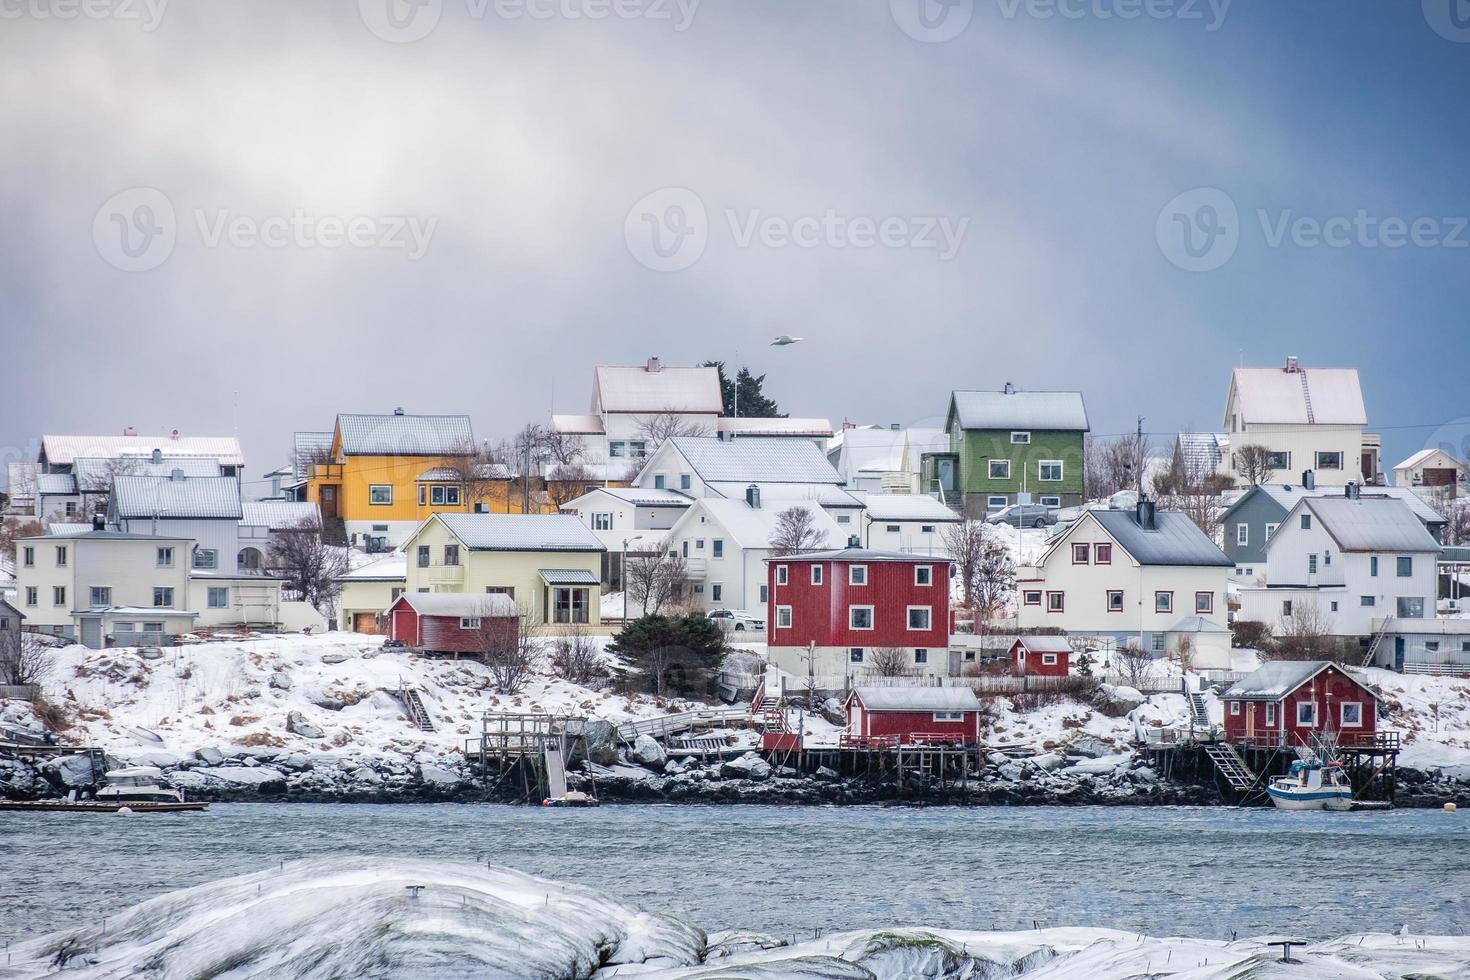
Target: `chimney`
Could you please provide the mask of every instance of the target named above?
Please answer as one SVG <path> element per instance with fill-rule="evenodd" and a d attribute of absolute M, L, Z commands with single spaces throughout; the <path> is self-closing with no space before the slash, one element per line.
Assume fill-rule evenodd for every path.
<path fill-rule="evenodd" d="M 1349 482 L 1345 487 L 1345 497 L 1350 500 L 1356 500 L 1360 499 L 1360 485 L 1355 482 Z"/>
<path fill-rule="evenodd" d="M 123 430 L 123 436 L 128 437 L 136 437 L 137 433 L 136 428 L 129 426 Z"/>
<path fill-rule="evenodd" d="M 1286 373 L 1297 373 L 1299 370 L 1299 361 L 1297 356 L 1287 356 L 1284 369 Z"/>
<path fill-rule="evenodd" d="M 105 530 L 105 519 L 103 514 L 99 513 L 94 513 L 92 521 L 92 529 L 95 531 L 100 531 Z"/>
<path fill-rule="evenodd" d="M 1313 470 L 1308 469 L 1303 471 L 1302 476 L 1302 490 L 1311 491 L 1315 490 L 1315 476 Z"/>
<path fill-rule="evenodd" d="M 753 509 L 760 509 L 761 504 L 759 487 L 755 484 L 750 484 L 746 489 L 745 498 L 748 505 Z"/>
<path fill-rule="evenodd" d="M 162 451 L 158 448 L 153 448 L 151 455 L 151 462 L 157 464 L 162 462 Z"/>
<path fill-rule="evenodd" d="M 1015 386 L 1010 382 L 1006 382 L 1003 389 L 1003 393 L 1008 395 L 1010 394 L 1014 394 L 1016 390 Z"/>
<path fill-rule="evenodd" d="M 179 468 L 173 468 L 170 473 L 170 481 L 177 482 L 184 480 L 185 476 L 183 470 Z"/>
<path fill-rule="evenodd" d="M 173 440 L 177 440 L 181 437 L 178 429 L 171 430 L 170 438 Z"/>
<path fill-rule="evenodd" d="M 395 407 L 393 414 L 395 416 L 403 416 L 405 413 L 403 407 Z"/>
<path fill-rule="evenodd" d="M 1145 495 L 1141 495 L 1137 503 L 1136 514 L 1137 521 L 1140 527 L 1145 530 L 1156 530 L 1156 504 Z"/>
<path fill-rule="evenodd" d="M 647 360 L 646 369 L 648 373 L 657 373 L 661 372 L 662 368 L 661 362 L 659 356 L 652 356 Z"/>

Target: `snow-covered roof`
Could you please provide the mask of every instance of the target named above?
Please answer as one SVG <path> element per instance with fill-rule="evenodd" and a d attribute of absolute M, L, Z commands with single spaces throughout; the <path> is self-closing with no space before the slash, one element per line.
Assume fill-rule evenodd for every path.
<path fill-rule="evenodd" d="M 1233 371 L 1232 387 L 1239 405 L 1239 415 L 1245 424 L 1321 424 L 1359 426 L 1368 423 L 1357 370 L 1341 368 L 1238 368 Z M 1223 423 L 1229 427 L 1228 416 Z"/>
<path fill-rule="evenodd" d="M 120 476 L 114 481 L 112 503 L 119 519 L 147 518 L 156 515 L 164 519 L 233 519 L 237 521 L 243 516 L 238 483 L 233 477 L 181 477 Z"/>
<path fill-rule="evenodd" d="M 1178 446 L 1181 456 L 1187 467 L 1194 467 L 1201 471 L 1213 473 L 1221 466 L 1229 444 L 1229 436 L 1223 433 L 1207 433 L 1181 432 L 1178 436 Z"/>
<path fill-rule="evenodd" d="M 938 500 L 926 494 L 906 494 L 867 492 L 858 495 L 865 505 L 869 517 L 874 521 L 924 521 L 941 523 L 959 521 L 959 515 Z"/>
<path fill-rule="evenodd" d="M 970 687 L 855 687 L 852 693 L 868 711 L 929 712 L 979 711 L 980 706 L 978 699 Z"/>
<path fill-rule="evenodd" d="M 597 585 L 600 581 L 599 576 L 588 569 L 568 569 L 544 568 L 537 571 L 544 583 L 551 585 Z"/>
<path fill-rule="evenodd" d="M 406 603 L 421 615 L 469 618 L 505 617 L 517 616 L 519 612 L 515 602 L 509 595 L 476 593 L 406 593 L 401 595 L 397 601 Z"/>
<path fill-rule="evenodd" d="M 88 533 L 93 530 L 93 525 L 88 522 L 55 522 L 46 524 L 46 534 L 52 537 L 77 537 Z"/>
<path fill-rule="evenodd" d="M 634 506 L 688 508 L 694 500 L 686 494 L 664 489 L 632 487 L 624 488 L 598 487 L 589 492 L 587 496 L 593 494 L 604 494 Z M 572 506 L 577 501 L 571 501 L 566 506 Z"/>
<path fill-rule="evenodd" d="M 1234 684 L 1220 696 L 1222 700 L 1279 700 L 1308 682 L 1322 672 L 1337 665 L 1327 661 L 1275 661 L 1266 664 Z M 1357 684 L 1376 699 L 1378 694 L 1351 674 L 1338 668 L 1343 675 Z"/>
<path fill-rule="evenodd" d="M 351 570 L 340 577 L 338 581 L 349 582 L 366 582 L 399 581 L 406 579 L 408 559 L 406 554 L 394 553 Z"/>
<path fill-rule="evenodd" d="M 108 617 L 123 616 L 145 618 L 149 620 L 164 620 L 169 618 L 182 617 L 194 618 L 198 616 L 197 612 L 161 607 L 115 606 L 91 607 L 87 609 L 75 610 L 71 614 L 78 616 L 101 616 Z"/>
<path fill-rule="evenodd" d="M 776 417 L 720 417 L 716 422 L 717 432 L 756 437 L 777 437 L 830 438 L 833 434 L 831 420 L 824 418 Z"/>
<path fill-rule="evenodd" d="M 341 436 L 341 451 L 345 455 L 418 456 L 438 456 L 463 452 L 473 447 L 474 439 L 469 417 L 465 415 L 412 415 L 395 413 L 386 415 L 354 414 L 337 415 L 337 428 Z"/>
<path fill-rule="evenodd" d="M 776 504 L 795 501 L 811 501 L 825 507 L 858 509 L 863 506 L 859 499 L 839 486 L 827 483 L 772 483 L 758 482 L 754 484 L 760 491 L 763 503 Z M 705 484 L 713 494 L 732 499 L 744 499 L 747 490 L 752 484 L 741 481 L 728 482 L 718 481 Z"/>
<path fill-rule="evenodd" d="M 1204 617 L 1194 615 L 1183 617 L 1166 631 L 1170 633 L 1230 633 L 1228 628 Z"/>
<path fill-rule="evenodd" d="M 600 435 L 604 433 L 604 426 L 600 416 L 593 414 L 582 415 L 568 414 L 552 414 L 552 429 L 557 432 L 569 434 L 589 434 Z"/>
<path fill-rule="evenodd" d="M 846 542 L 847 535 L 820 506 L 809 502 L 784 502 L 777 506 L 766 506 L 764 500 L 761 509 L 751 508 L 742 500 L 712 497 L 700 499 L 692 509 L 681 518 L 681 522 L 694 520 L 694 514 L 701 508 L 709 519 L 721 527 L 743 549 L 768 549 L 780 513 L 792 507 L 800 507 L 812 513 L 814 530 L 826 536 L 821 547 L 826 548 Z"/>
<path fill-rule="evenodd" d="M 157 462 L 151 457 L 77 457 L 73 463 L 73 470 L 80 490 L 88 492 L 109 492 L 114 479 L 119 476 L 169 476 L 176 470 L 189 477 L 211 477 L 221 475 L 221 465 L 216 459 L 205 457 L 167 456 L 161 454 Z"/>
<path fill-rule="evenodd" d="M 304 521 L 320 521 L 317 503 L 304 501 L 267 500 L 242 502 L 241 506 L 242 512 L 241 525 L 267 527 L 273 530 L 280 530 L 296 527 Z"/>
<path fill-rule="evenodd" d="M 330 451 L 334 433 L 330 431 L 315 431 L 313 432 L 295 432 L 293 438 L 293 473 L 298 478 L 305 478 L 308 467 L 313 461 L 325 458 Z"/>
<path fill-rule="evenodd" d="M 604 552 L 606 546 L 574 515 L 440 513 L 431 519 L 440 521 L 470 550 L 521 551 Z"/>
<path fill-rule="evenodd" d="M 1017 640 L 1029 651 L 1035 653 L 1072 653 L 1072 648 L 1066 637 L 1050 635 L 1022 635 Z"/>
<path fill-rule="evenodd" d="M 1385 551 L 1438 552 L 1440 547 L 1421 521 L 1403 501 L 1383 497 L 1351 499 L 1344 496 L 1304 497 L 1293 511 L 1304 507 L 1310 509 L 1328 533 L 1344 552 L 1381 552 Z"/>
<path fill-rule="evenodd" d="M 1153 529 L 1145 529 L 1139 524 L 1136 510 L 1106 510 L 1098 509 L 1085 512 L 1099 522 L 1124 550 L 1141 565 L 1189 566 L 1233 566 L 1234 562 L 1184 513 L 1157 510 Z M 1055 539 L 1060 542 L 1065 535 Z"/>
<path fill-rule="evenodd" d="M 117 435 L 113 436 L 42 435 L 42 451 L 47 462 L 52 465 L 71 465 L 77 457 L 151 456 L 156 449 L 166 456 L 192 456 L 212 458 L 222 465 L 243 466 L 244 458 L 238 440 L 232 437 Z"/>
<path fill-rule="evenodd" d="M 968 430 L 1005 430 L 1088 431 L 1090 427 L 1081 393 L 1066 391 L 1024 391 L 1011 389 L 1007 391 L 955 391 L 952 395 L 952 406 L 959 419 L 962 428 Z"/>
<path fill-rule="evenodd" d="M 840 484 L 842 480 L 818 447 L 808 439 L 772 438 L 723 440 L 711 437 L 674 437 L 668 441 L 687 461 L 703 482 L 814 483 Z"/>
<path fill-rule="evenodd" d="M 117 530 L 89 530 L 58 535 L 49 533 L 41 535 L 36 535 L 24 540 L 44 540 L 58 538 L 64 538 L 74 540 L 101 540 L 142 541 L 146 540 L 165 541 L 186 541 L 191 539 L 175 535 L 161 534 L 157 535 L 116 531 Z"/>
<path fill-rule="evenodd" d="M 469 480 L 510 480 L 511 476 L 509 467 L 501 463 L 481 463 L 474 466 L 469 476 Z M 447 482 L 456 483 L 461 481 L 464 476 L 461 470 L 447 466 L 435 466 L 417 475 L 416 482 Z"/>
<path fill-rule="evenodd" d="M 1297 485 L 1281 485 L 1271 484 L 1252 488 L 1240 497 L 1225 514 L 1227 518 L 1257 492 L 1263 493 L 1279 504 L 1283 512 L 1291 511 L 1303 497 L 1321 498 L 1344 495 L 1344 487 L 1319 487 L 1308 491 Z M 1393 499 L 1401 501 L 1425 524 L 1445 523 L 1445 518 L 1411 488 L 1405 487 L 1375 487 L 1359 488 L 1360 499 Z"/>
<path fill-rule="evenodd" d="M 723 400 L 716 367 L 672 367 L 658 365 L 656 361 L 638 367 L 604 366 L 595 369 L 594 408 L 606 412 L 635 413 L 707 414 L 718 415 L 723 412 Z"/>
<path fill-rule="evenodd" d="M 842 549 L 805 553 L 791 556 L 767 557 L 765 561 L 831 561 L 865 563 L 870 562 L 905 562 L 919 564 L 933 564 L 936 560 L 931 556 L 925 556 L 912 553 L 860 548 L 846 548 Z"/>
<path fill-rule="evenodd" d="M 1466 464 L 1452 454 L 1436 447 L 1421 450 L 1415 453 L 1395 466 L 1394 470 L 1403 470 L 1412 469 L 1428 461 L 1437 454 L 1443 454 L 1455 467 L 1463 469 Z"/>
<path fill-rule="evenodd" d="M 34 486 L 37 496 L 54 496 L 74 495 L 78 493 L 77 482 L 72 473 L 38 473 L 35 478 Z"/>

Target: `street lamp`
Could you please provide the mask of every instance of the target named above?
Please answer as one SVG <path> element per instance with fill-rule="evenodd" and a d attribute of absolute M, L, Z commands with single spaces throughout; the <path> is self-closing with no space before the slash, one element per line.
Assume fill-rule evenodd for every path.
<path fill-rule="evenodd" d="M 642 539 L 644 535 L 635 535 L 628 538 L 624 538 L 622 542 L 622 552 L 620 568 L 620 577 L 623 595 L 623 619 L 625 626 L 627 621 L 628 579 L 626 566 L 628 546 L 631 542 Z"/>

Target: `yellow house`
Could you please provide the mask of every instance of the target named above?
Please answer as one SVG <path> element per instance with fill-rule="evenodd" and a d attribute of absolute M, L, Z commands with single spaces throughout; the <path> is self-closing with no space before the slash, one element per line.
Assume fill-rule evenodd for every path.
<path fill-rule="evenodd" d="M 536 625 L 551 627 L 600 627 L 600 581 L 604 544 L 574 515 L 435 513 L 418 526 L 403 547 L 407 556 L 406 585 L 407 592 L 453 592 L 503 594 L 510 596 Z"/>

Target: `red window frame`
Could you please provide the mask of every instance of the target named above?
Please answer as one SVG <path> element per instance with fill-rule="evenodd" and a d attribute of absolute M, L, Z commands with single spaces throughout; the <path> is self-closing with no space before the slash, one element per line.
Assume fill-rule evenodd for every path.
<path fill-rule="evenodd" d="M 1072 563 L 1075 565 L 1087 565 L 1091 564 L 1091 545 L 1088 543 L 1072 543 Z"/>
<path fill-rule="evenodd" d="M 1023 590 L 1023 604 L 1030 606 L 1039 606 L 1043 605 L 1043 594 L 1041 590 Z M 1030 599 L 1033 594 L 1035 596 L 1035 600 Z"/>
<path fill-rule="evenodd" d="M 1106 595 L 1106 607 L 1108 612 L 1113 613 L 1120 613 L 1124 612 L 1124 590 L 1107 590 Z M 1112 603 L 1112 598 L 1114 595 L 1118 596 L 1119 602 L 1115 609 Z"/>
<path fill-rule="evenodd" d="M 1213 614 L 1214 610 L 1214 593 L 1201 591 L 1195 593 L 1195 614 Z M 1204 608 L 1200 608 L 1200 598 L 1204 596 L 1207 600 Z"/>
<path fill-rule="evenodd" d="M 1111 565 L 1112 547 L 1111 543 L 1099 543 L 1094 546 L 1094 554 L 1093 563 L 1099 565 Z"/>
<path fill-rule="evenodd" d="M 1046 609 L 1048 613 L 1061 613 L 1065 612 L 1065 591 L 1048 591 L 1046 594 L 1047 598 L 1046 603 Z M 1060 604 L 1054 607 L 1052 601 L 1053 596 L 1061 599 Z"/>

